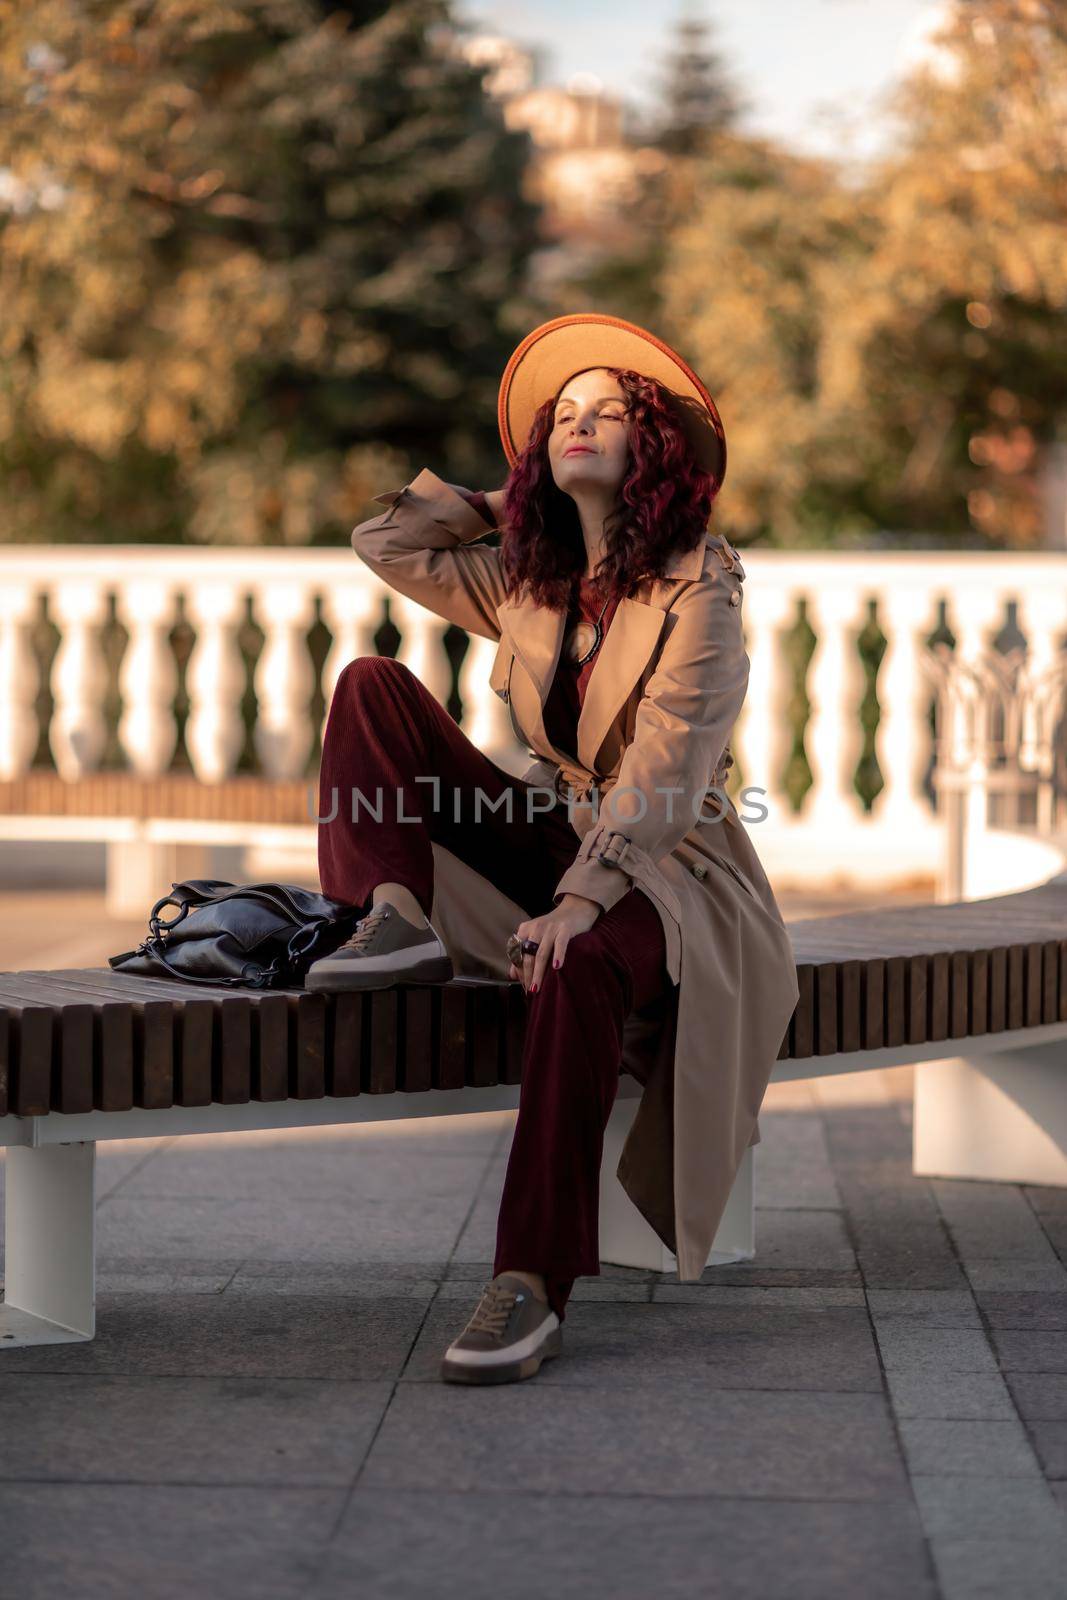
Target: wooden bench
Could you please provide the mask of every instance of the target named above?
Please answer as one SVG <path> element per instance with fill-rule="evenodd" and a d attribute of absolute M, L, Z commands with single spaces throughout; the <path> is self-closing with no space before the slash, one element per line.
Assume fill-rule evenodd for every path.
<path fill-rule="evenodd" d="M 303 1126 L 498 1110 L 517 1105 L 526 1002 L 518 985 L 459 978 L 449 985 L 331 996 L 297 990 L 233 992 L 99 969 L 0 973 L 0 1144 L 6 1145 L 6 1296 L 0 1308 L 0 1346 L 88 1339 L 94 1334 L 94 1161 L 96 1140 Z M 1067 878 L 1066 874 L 1032 890 L 982 901 L 842 915 L 791 923 L 801 995 L 773 1071 L 773 1081 L 917 1063 L 914 1171 L 922 1174 L 1067 1184 Z M 601 1188 L 601 1247 L 603 1260 L 669 1271 L 673 1258 L 626 1198 L 613 1173 L 641 1087 L 625 1075 L 606 1138 Z M 747 1150 L 709 1258 L 714 1263 L 753 1256 L 753 1148 Z"/>

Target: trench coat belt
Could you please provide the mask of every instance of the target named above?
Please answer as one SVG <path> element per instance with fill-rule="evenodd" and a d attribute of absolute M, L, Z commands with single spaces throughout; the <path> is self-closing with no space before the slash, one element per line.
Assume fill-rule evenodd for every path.
<path fill-rule="evenodd" d="M 583 774 L 574 773 L 561 764 L 558 764 L 553 779 L 553 787 L 558 798 L 565 801 L 569 798 L 584 799 L 588 797 L 595 782 Z"/>
<path fill-rule="evenodd" d="M 596 785 L 596 780 L 570 771 L 562 764 L 558 764 L 552 780 L 556 797 L 565 802 L 569 799 L 583 801 L 587 799 Z M 705 804 L 710 800 L 716 812 L 722 816 L 727 824 L 738 827 L 738 819 L 732 807 L 724 796 L 716 793 L 716 788 L 722 788 L 725 782 L 726 771 L 732 763 L 731 757 L 725 768 L 715 774 L 716 782 L 705 791 Z M 610 791 L 610 785 L 607 791 L 601 789 L 601 798 L 606 798 L 606 793 Z"/>

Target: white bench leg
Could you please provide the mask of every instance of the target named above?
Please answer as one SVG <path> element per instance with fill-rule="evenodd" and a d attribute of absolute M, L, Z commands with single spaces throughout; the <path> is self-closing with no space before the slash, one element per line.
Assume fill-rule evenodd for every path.
<path fill-rule="evenodd" d="M 601 1260 L 605 1263 L 672 1273 L 676 1267 L 676 1259 L 627 1196 L 615 1173 L 619 1158 L 639 1102 L 639 1095 L 619 1094 L 611 1113 L 605 1135 L 600 1181 L 599 1239 Z M 721 1265 L 752 1259 L 755 1254 L 754 1198 L 754 1147 L 747 1147 L 705 1265 Z"/>
<path fill-rule="evenodd" d="M 10 1146 L 6 1150 L 5 1297 L 0 1306 L 0 1350 L 29 1345 L 91 1340 L 95 1331 L 95 1142 L 79 1142 L 36 1147 Z"/>
<path fill-rule="evenodd" d="M 952 1058 L 915 1065 L 913 1149 L 913 1172 L 920 1175 L 1067 1186 L 1067 1043 L 1055 1042 L 1015 1048 L 980 1058 Z"/>

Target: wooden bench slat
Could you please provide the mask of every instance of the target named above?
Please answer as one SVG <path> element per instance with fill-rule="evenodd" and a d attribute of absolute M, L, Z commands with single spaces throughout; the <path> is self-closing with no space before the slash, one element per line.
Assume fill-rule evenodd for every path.
<path fill-rule="evenodd" d="M 440 1026 L 439 993 L 435 987 L 408 987 L 404 992 L 403 1022 L 399 1085 L 405 1092 L 428 1092 L 433 1086 L 432 1064 L 435 1052 L 435 1042 Z"/>
<path fill-rule="evenodd" d="M 48 1109 L 122 1111 L 134 1107 L 134 1046 L 132 1004 L 102 996 L 94 997 L 53 980 L 50 974 L 19 973 L 16 982 L 0 974 L 0 994 L 5 1000 L 21 998 L 53 1009 L 54 1019 L 52 1058 L 46 1089 L 41 1083 L 34 1094 L 46 1093 Z M 63 1021 L 68 1010 L 72 1012 L 70 1030 Z"/>
<path fill-rule="evenodd" d="M 212 1001 L 202 997 L 209 993 L 200 985 L 188 993 L 180 983 L 168 983 L 148 991 L 128 991 L 132 1005 L 149 1004 L 153 996 L 158 996 L 160 1004 L 170 1004 L 173 1008 L 173 1103 L 180 1106 L 202 1106 L 212 1103 L 212 1063 L 214 1012 Z M 105 969 L 81 969 L 44 974 L 95 994 L 99 993 L 111 998 L 120 992 L 109 980 L 112 975 Z"/>
<path fill-rule="evenodd" d="M 66 999 L 53 989 L 46 992 L 28 980 L 9 990 L 0 976 L 0 1004 L 7 1006 L 12 1001 L 45 1007 L 52 1015 L 47 1088 L 42 1065 L 38 1063 L 33 1070 L 33 1078 L 16 1082 L 12 1110 L 28 1097 L 38 1104 L 40 1096 L 46 1093 L 48 1108 L 73 1114 L 93 1111 L 94 1064 L 96 1054 L 93 1006 L 88 999 L 79 1005 L 73 992 Z M 17 1073 L 18 1081 L 30 1072 L 28 1061 Z M 25 1036 L 27 1053 L 33 1042 L 32 1026 Z M 11 1027 L 17 1026 L 12 1018 Z"/>
<path fill-rule="evenodd" d="M 348 992 L 329 997 L 334 1003 L 327 1009 L 327 1092 L 334 1096 L 344 1097 L 358 1095 L 362 1089 L 362 1062 L 369 1049 L 369 1008 L 360 992 Z"/>
<path fill-rule="evenodd" d="M 30 982 L 61 1005 L 64 1014 L 77 1008 L 68 1005 L 64 995 L 80 996 L 89 1007 L 94 1041 L 91 1054 L 93 1073 L 86 1072 L 80 1056 L 75 1054 L 70 1073 L 63 1072 L 55 1092 L 53 1109 L 64 1111 L 143 1109 L 166 1109 L 174 1104 L 176 1025 L 172 1000 L 120 995 L 111 986 L 91 984 L 79 970 L 35 970 L 19 975 L 23 991 Z"/>
<path fill-rule="evenodd" d="M 394 1093 L 397 1087 L 400 1040 L 400 994 L 397 988 L 367 992 L 366 1001 L 370 1011 L 370 1050 L 362 1065 L 362 1087 L 364 1092 L 371 1094 Z"/>

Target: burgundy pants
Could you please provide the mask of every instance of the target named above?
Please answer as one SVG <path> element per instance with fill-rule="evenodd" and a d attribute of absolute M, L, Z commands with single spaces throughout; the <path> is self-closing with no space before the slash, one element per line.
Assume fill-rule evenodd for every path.
<path fill-rule="evenodd" d="M 409 668 L 389 658 L 365 655 L 343 668 L 329 711 L 320 770 L 319 817 L 318 860 L 322 893 L 368 910 L 375 886 L 391 881 L 409 888 L 428 917 L 434 896 L 432 842 L 438 842 L 471 865 L 534 917 L 551 910 L 554 887 L 580 845 L 564 803 L 550 797 L 499 768 L 476 748 Z M 528 996 L 519 1107 L 499 1211 L 494 1273 L 512 1269 L 541 1273 L 560 1320 L 576 1276 L 599 1274 L 599 1177 L 605 1126 L 617 1093 L 625 1018 L 664 994 L 669 986 L 662 926 L 652 900 L 634 886 L 586 931 L 571 938 L 561 968 L 547 967 L 538 992 Z"/>

